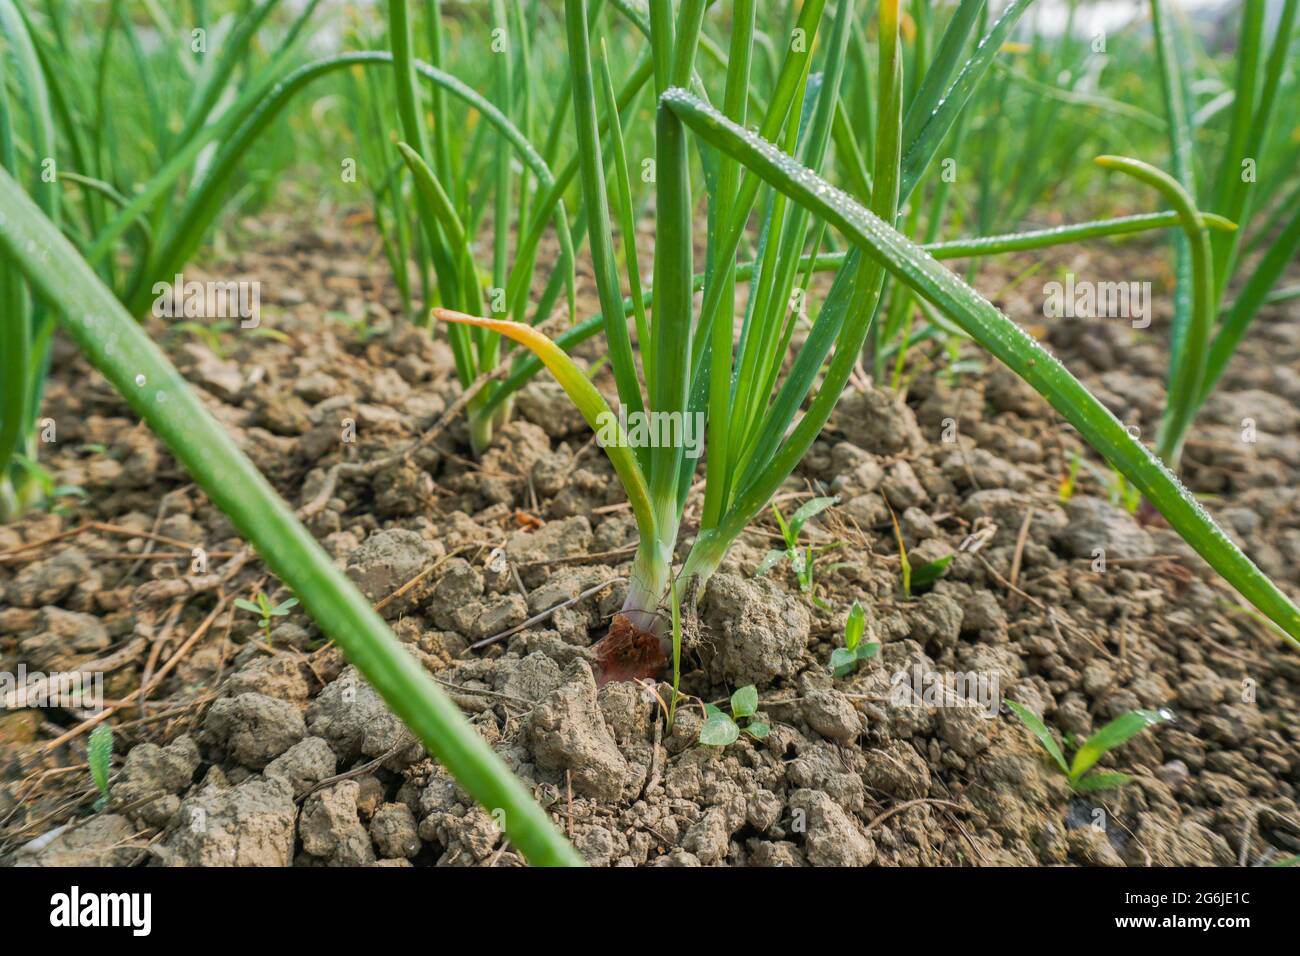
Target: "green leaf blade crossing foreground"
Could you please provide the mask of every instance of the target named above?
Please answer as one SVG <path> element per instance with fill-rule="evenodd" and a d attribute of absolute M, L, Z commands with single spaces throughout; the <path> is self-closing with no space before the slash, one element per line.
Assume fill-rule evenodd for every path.
<path fill-rule="evenodd" d="M 245 538 L 254 544 L 267 566 L 293 589 L 303 606 L 428 749 L 484 807 L 504 810 L 504 826 L 510 841 L 538 865 L 582 865 L 582 861 L 521 784 L 399 642 L 349 578 L 343 574 L 198 399 L 181 376 L 67 240 L 6 172 L 0 169 L 0 254 L 19 265 L 36 292 L 55 308 L 66 331 L 165 444 Z"/>
<path fill-rule="evenodd" d="M 711 145 L 731 155 L 772 185 L 836 227 L 867 255 L 941 309 L 969 335 L 1034 387 L 1092 446 L 1139 489 L 1198 553 L 1253 605 L 1273 621 L 1295 645 L 1300 646 L 1300 610 L 1234 544 L 1164 464 L 1130 436 L 1125 427 L 1042 346 L 933 257 L 848 196 L 754 134 L 737 126 L 684 89 L 672 88 L 661 97 L 661 103 Z M 734 537 L 749 517 L 735 513 L 722 523 L 723 539 Z"/>

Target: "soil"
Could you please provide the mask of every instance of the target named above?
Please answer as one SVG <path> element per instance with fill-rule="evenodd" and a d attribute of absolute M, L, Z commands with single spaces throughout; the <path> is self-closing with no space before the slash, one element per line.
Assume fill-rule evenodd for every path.
<path fill-rule="evenodd" d="M 987 358 L 952 370 L 942 349 L 921 345 L 909 355 L 902 395 L 859 382 L 778 499 L 786 514 L 812 493 L 840 496 L 804 533 L 819 551 L 815 593 L 803 593 L 787 562 L 758 578 L 753 570 L 779 538 L 770 518 L 755 523 L 707 586 L 688 625 L 681 703 L 667 728 L 668 684 L 594 681 L 590 651 L 621 604 L 636 529 L 611 468 L 559 388 L 540 377 L 517 398 L 514 418 L 477 462 L 460 419 L 407 456 L 393 456 L 437 423 L 458 393 L 446 344 L 394 320 L 399 305 L 370 230 L 358 220 L 312 226 L 270 217 L 245 223 L 248 252 L 212 268 L 215 276 L 262 280 L 263 331 L 223 332 L 217 347 L 161 323 L 152 330 L 213 411 L 290 503 L 308 506 L 308 526 L 594 865 L 1260 865 L 1300 851 L 1300 660 L 1160 521 L 1113 504 L 1111 475 L 1033 391 Z M 86 760 L 87 714 L 65 709 L 0 710 L 0 862 L 25 865 L 521 865 L 521 857 L 299 609 L 276 621 L 268 644 L 256 618 L 230 602 L 264 589 L 274 603 L 290 597 L 103 380 L 64 342 L 57 343 L 45 409 L 58 433 L 41 457 L 58 482 L 87 492 L 0 530 L 0 671 L 102 670 L 116 743 L 110 803 L 98 811 Z M 1248 554 L 1288 592 L 1300 597 L 1300 326 L 1293 306 L 1267 310 L 1205 410 L 1185 453 L 1184 478 Z M 1041 318 L 1041 301 L 1009 280 L 1033 260 L 1007 260 L 980 273 L 980 288 L 1050 343 L 1123 420 L 1151 436 L 1160 410 L 1168 295 L 1167 254 L 1155 241 L 1066 251 L 1048 264 L 1087 275 L 1149 273 L 1156 281 L 1153 327 Z M 1128 786 L 1075 795 L 1028 731 L 997 701 L 1016 700 L 1076 739 L 1130 708 L 1168 708 L 1175 716 L 1103 758 L 1100 768 L 1133 775 Z M 719 748 L 698 744 L 703 707 L 754 683 L 770 734 Z M 855 599 L 880 652 L 841 678 L 828 665 Z M 912 566 L 953 554 L 941 579 L 905 597 L 890 510 L 897 514 Z M 389 458 L 379 471 L 331 474 L 336 464 Z M 688 548 L 701 502 L 691 496 L 678 557 Z M 1078 452 L 1083 462 L 1068 501 L 1060 490 Z"/>

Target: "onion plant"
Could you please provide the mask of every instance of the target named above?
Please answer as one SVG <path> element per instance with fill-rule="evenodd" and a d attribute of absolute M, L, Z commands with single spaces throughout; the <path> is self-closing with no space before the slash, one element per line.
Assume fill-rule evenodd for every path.
<path fill-rule="evenodd" d="M 279 23 L 282 0 L 260 0 L 239 14 L 206 12 L 202 21 L 192 23 L 155 4 L 145 5 L 143 27 L 125 0 L 110 0 L 101 23 L 82 10 L 80 28 L 71 34 L 68 20 L 76 15 L 66 5 L 45 3 L 45 17 L 5 0 L 0 15 L 8 41 L 30 46 L 32 59 L 20 77 L 22 85 L 42 88 L 48 107 L 50 137 L 30 143 L 35 158 L 54 165 L 52 180 L 66 193 L 65 231 L 133 313 L 141 314 L 155 297 L 154 283 L 170 279 L 189 258 L 224 203 L 236 193 L 228 190 L 215 209 L 193 202 L 210 180 L 229 185 L 228 177 L 245 157 L 220 148 L 256 111 L 300 59 L 320 0 L 310 0 Z M 155 33 L 161 42 L 149 44 L 144 33 Z"/>
<path fill-rule="evenodd" d="M 478 314 L 488 305 L 493 315 L 524 319 L 542 228 L 552 222 L 560 241 L 560 274 L 566 277 L 571 308 L 573 300 L 574 253 L 561 191 L 548 164 L 527 137 L 531 114 L 528 14 L 520 0 L 492 0 L 492 32 L 482 34 L 483 51 L 493 66 L 493 98 L 486 105 L 498 118 L 487 153 L 479 161 L 489 163 L 494 232 L 487 299 L 474 251 L 476 227 L 485 210 L 485 197 L 471 196 L 461 169 L 481 155 L 482 139 L 471 136 L 467 152 L 444 93 L 436 87 L 431 100 L 432 131 L 428 130 L 417 78 L 413 28 L 408 0 L 389 0 L 389 37 L 394 59 L 395 99 L 404 141 L 399 152 L 413 175 L 420 226 L 420 262 L 424 275 L 433 270 L 437 289 L 426 289 L 426 302 L 432 297 L 445 306 Z M 464 388 L 497 364 L 501 339 L 490 332 L 455 329 L 450 335 L 457 375 Z M 489 443 L 493 427 L 509 411 L 506 405 L 487 416 L 480 411 L 495 385 L 469 403 L 471 440 L 476 452 Z M 435 68 L 444 54 L 441 4 L 435 0 L 425 12 L 429 51 Z M 519 209 L 511 210 L 515 187 L 512 154 L 518 150 L 524 165 L 518 188 Z M 512 212 L 517 212 L 520 241 L 511 263 L 508 246 Z M 521 75 L 525 82 L 517 88 L 516 77 Z"/>
<path fill-rule="evenodd" d="M 300 51 L 319 0 L 310 0 L 276 33 L 268 56 L 257 53 L 259 33 L 271 22 L 281 0 L 262 0 L 241 17 L 229 15 L 190 29 L 172 21 L 162 6 L 147 4 L 148 25 L 166 40 L 150 52 L 124 0 L 109 2 L 103 22 L 82 22 L 74 37 L 68 19 L 91 14 L 49 2 L 43 12 L 11 0 L 0 0 L 0 166 L 25 180 L 43 212 L 57 222 L 134 315 L 141 315 L 156 297 L 155 283 L 172 281 L 233 193 L 227 188 L 250 143 L 244 126 L 274 94 L 276 81 L 289 72 Z M 15 321 L 4 326 L 4 411 L 0 418 L 0 521 L 37 504 L 51 483 L 37 461 L 34 425 L 43 390 L 53 319 L 45 305 L 30 295 L 20 271 L 10 262 L 0 267 L 0 296 Z M 116 94 L 124 75 L 136 81 L 132 96 L 120 99 Z"/>
<path fill-rule="evenodd" d="M 1017 220 L 1039 189 L 1022 182 L 1029 162 L 1033 180 L 1045 182 L 1052 171 L 1068 166 L 1084 140 L 1043 136 L 1040 131 L 1057 117 L 1053 97 L 1037 92 L 1028 93 L 1030 116 L 1021 124 L 1040 132 L 1025 141 L 1031 143 L 1000 165 L 1007 137 L 1018 135 L 1008 116 L 1007 68 L 993 54 L 1012 49 L 1007 41 L 1030 3 L 1010 5 L 989 29 L 989 10 L 984 0 L 961 0 L 941 32 L 937 20 L 921 30 L 925 5 L 912 5 L 918 28 L 903 48 L 906 61 L 924 74 L 905 86 L 905 137 L 929 144 L 910 149 L 911 169 L 905 175 L 904 199 L 913 198 L 906 223 L 896 224 L 918 237 L 936 258 L 966 258 L 973 269 L 982 257 L 1179 226 L 1178 213 L 1139 214 L 993 236 L 987 234 L 994 213 Z M 836 173 L 851 194 L 864 201 L 869 195 L 874 146 L 877 85 L 869 74 L 873 67 L 860 16 L 851 26 L 845 76 L 832 125 Z M 896 380 L 906 345 L 936 335 L 961 335 L 959 330 L 902 286 L 888 291 L 881 322 L 873 325 L 870 343 L 877 379 L 885 379 L 887 359 L 894 358 Z M 949 165 L 963 152 L 964 130 L 970 122 L 991 129 L 979 150 L 977 193 L 974 212 L 954 205 Z M 1079 86 L 1096 87 L 1098 68 L 1070 59 L 1067 30 L 1049 52 L 1038 49 L 1045 43 L 1035 32 L 1033 65 L 1041 61 L 1072 69 Z M 541 367 L 535 359 L 516 358 L 510 376 L 483 402 L 483 413 L 492 413 Z M 1161 118 L 1106 97 L 1078 92 L 1066 103 L 1121 116 L 1131 113 L 1162 129 Z M 629 262 L 628 295 L 621 304 L 621 314 L 637 317 L 636 330 L 642 330 L 645 306 L 654 296 Z M 567 350 L 604 329 L 604 315 L 588 317 L 556 338 Z M 800 259 L 798 273 L 833 271 L 843 262 L 843 252 L 823 252 Z M 968 220 L 987 233 L 978 239 L 940 239 L 950 219 L 958 225 Z M 610 197 L 619 201 L 616 218 L 621 235 L 632 232 L 622 197 L 617 190 Z M 1235 226 L 1225 218 L 1205 214 L 1206 227 L 1227 231 Z M 996 183 L 1014 183 L 1007 191 L 1011 201 L 995 200 L 989 188 Z M 936 106 L 949 92 L 963 108 L 936 113 Z M 756 263 L 740 262 L 736 268 L 737 281 L 749 280 Z M 922 154 L 931 156 L 929 175 L 921 176 L 916 167 Z M 755 25 L 756 46 L 767 51 L 773 44 Z M 926 323 L 913 331 L 911 319 L 919 306 Z M 704 285 L 702 272 L 693 277 L 697 292 Z M 979 81 L 989 66 L 995 71 L 982 86 Z M 749 103 L 762 103 L 751 84 Z M 1106 124 L 1080 124 L 1088 130 L 1104 129 Z M 573 231 L 580 236 L 584 224 L 580 218 Z M 624 152 L 610 145 L 616 162 Z M 754 61 L 755 79 L 764 57 Z M 710 54 L 715 48 L 702 43 L 701 50 Z M 963 49 L 972 54 L 963 64 Z"/>
<path fill-rule="evenodd" d="M 297 65 L 319 0 L 306 3 L 272 39 L 269 56 L 254 57 L 261 31 L 272 23 L 281 0 L 261 0 L 246 19 L 222 18 L 212 29 L 210 53 L 191 55 L 191 36 L 154 4 L 147 12 L 157 33 L 177 40 L 149 54 L 123 0 L 110 3 L 107 23 L 78 31 L 79 35 L 100 37 L 98 48 L 85 49 L 71 40 L 60 4 L 47 4 L 46 22 L 16 0 L 0 0 L 4 98 L 0 103 L 0 165 L 29 181 L 31 194 L 61 227 L 133 315 L 142 315 L 156 297 L 155 284 L 170 282 L 195 252 L 233 196 L 240 167 L 293 100 L 315 84 L 356 68 L 386 76 L 393 70 L 394 55 L 385 51 L 342 52 Z M 25 290 L 21 275 L 6 264 L 0 272 L 0 294 L 13 312 L 27 319 L 4 328 L 5 402 L 0 422 L 0 521 L 37 503 L 51 483 L 37 463 L 34 425 L 43 389 L 52 319 Z M 477 112 L 546 193 L 534 208 L 547 210 L 536 223 L 534 246 L 555 209 L 562 224 L 562 186 L 552 188 L 549 168 L 514 123 L 486 97 L 434 65 L 412 60 L 408 68 L 440 98 L 460 101 Z M 130 115 L 121 115 L 109 98 L 120 45 L 127 51 L 138 88 Z M 148 145 L 137 153 L 117 147 L 122 142 Z M 87 76 L 86 62 L 97 67 Z"/>
<path fill-rule="evenodd" d="M 379 213 L 395 274 L 405 274 L 405 246 L 413 250 L 426 304 L 534 324 L 548 317 L 563 293 L 570 318 L 575 315 L 575 254 L 586 234 L 589 220 L 581 206 L 569 220 L 563 198 L 580 169 L 578 156 L 559 161 L 571 98 L 566 89 L 551 103 L 538 91 L 530 37 L 539 27 L 545 8 L 515 0 L 496 0 L 487 6 L 487 20 L 461 24 L 460 41 L 491 52 L 480 61 L 492 64 L 485 93 L 464 99 L 468 112 L 435 85 L 425 100 L 419 80 L 440 73 L 446 33 L 439 1 L 425 6 L 421 32 L 407 0 L 388 0 L 389 38 L 395 65 L 393 88 L 400 138 L 393 156 L 408 167 L 413 188 L 409 203 L 404 200 L 401 180 L 383 184 L 388 214 Z M 448 332 L 459 381 L 465 387 L 497 366 L 514 344 L 490 331 L 452 328 Z M 509 415 L 511 398 L 526 377 L 488 382 L 469 404 L 470 441 L 476 454 L 487 447 L 494 429 Z M 601 134 L 621 143 L 615 157 L 624 158 L 620 115 L 630 115 L 653 70 L 650 57 L 643 55 L 620 88 L 602 91 L 609 110 L 598 126 Z M 531 294 L 542 264 L 539 254 L 548 231 L 558 245 L 558 260 L 538 295 Z M 607 8 L 647 35 L 650 27 L 643 8 L 628 0 L 611 0 Z M 490 261 L 479 261 L 477 234 L 491 210 Z M 466 118 L 474 113 L 489 121 L 468 134 Z M 421 40 L 430 58 L 431 68 L 414 57 Z M 624 226 L 635 216 L 629 200 L 619 213 Z M 643 308 L 639 286 L 634 282 L 632 308 Z M 372 85 L 361 97 L 376 100 L 385 96 Z M 416 228 L 406 233 L 408 210 L 416 211 Z M 506 243 L 512 228 L 517 238 L 512 251 Z M 705 49 L 721 60 L 717 47 L 706 42 Z"/>
<path fill-rule="evenodd" d="M 497 0 L 484 6 L 486 20 L 467 10 L 457 10 L 458 44 L 472 44 L 492 55 L 463 59 L 462 66 L 478 66 L 480 93 L 453 103 L 436 84 L 425 97 L 420 81 L 440 73 L 448 31 L 438 1 L 414 11 L 406 0 L 389 0 L 389 40 L 397 67 L 394 82 L 383 88 L 376 81 L 357 91 L 359 100 L 372 105 L 393 101 L 400 139 L 388 158 L 409 168 L 411 185 L 389 176 L 376 191 L 375 211 L 389 259 L 407 303 L 415 296 L 405 285 L 407 252 L 413 255 L 427 304 L 535 324 L 549 317 L 563 293 L 570 318 L 575 317 L 575 254 L 586 239 L 589 222 L 581 193 L 574 216 L 567 218 L 564 197 L 581 170 L 577 154 L 562 161 L 572 97 L 566 59 L 538 66 L 535 62 L 555 49 L 530 40 L 549 13 L 543 5 L 526 5 L 520 0 Z M 623 83 L 601 85 L 598 133 L 612 145 L 606 158 L 619 181 L 631 182 L 636 170 L 628 165 L 635 128 L 625 128 L 654 72 L 650 55 L 640 52 Z M 502 381 L 488 381 L 468 406 L 471 446 L 479 453 L 508 414 L 512 397 L 537 366 L 514 356 L 514 373 Z M 505 360 L 514 343 L 484 329 L 476 333 L 453 327 L 448 332 L 460 382 L 466 386 Z M 630 278 L 629 312 L 643 320 L 649 293 L 637 271 L 630 235 L 636 213 L 631 188 L 614 196 Z M 594 0 L 590 12 L 630 24 L 634 38 L 648 39 L 652 27 L 644 0 Z M 558 260 L 537 296 L 533 286 L 545 272 L 540 251 L 548 232 L 558 247 Z M 700 50 L 713 64 L 725 63 L 726 53 L 715 41 L 701 35 Z M 490 263 L 478 254 L 477 236 L 491 214 Z M 600 324 L 587 323 L 563 339 L 566 348 L 589 337 Z M 564 81 L 554 101 L 545 95 L 553 83 L 536 80 L 560 69 Z M 432 68 L 414 57 L 423 46 Z M 518 240 L 511 251 L 505 242 L 512 228 Z M 509 172 L 515 159 L 524 167 L 520 176 Z M 488 126 L 466 122 L 476 115 L 488 120 Z M 408 229 L 407 219 L 413 209 L 416 227 Z"/>
<path fill-rule="evenodd" d="M 392 709 L 474 798 L 491 810 L 503 810 L 503 826 L 512 843 L 536 864 L 580 864 L 581 860 L 520 783 L 393 634 L 357 588 L 325 552 L 220 425 L 172 365 L 58 228 L 8 172 L 0 169 L 0 261 L 22 275 L 33 295 L 161 440 L 239 532 L 254 545 L 269 568 L 289 586 L 324 633 L 333 639 Z"/>
<path fill-rule="evenodd" d="M 621 409 L 618 415 L 566 352 L 529 325 L 442 308 L 433 313 L 442 321 L 498 333 L 526 346 L 560 383 L 601 440 L 627 495 L 641 535 L 624 606 L 597 649 L 602 681 L 658 674 L 671 649 L 660 604 L 697 594 L 733 543 L 803 459 L 846 388 L 881 302 L 887 276 L 1018 373 L 1150 500 L 1201 555 L 1293 640 L 1300 640 L 1300 612 L 1228 539 L 1183 487 L 1059 362 L 948 269 L 895 228 L 903 202 L 919 183 L 973 90 L 978 86 L 1023 2 L 1015 0 L 965 62 L 946 64 L 915 124 L 906 122 L 898 0 L 878 4 L 877 92 L 871 166 L 857 180 L 871 189 L 865 205 L 819 176 L 831 146 L 855 11 L 855 0 L 837 0 L 827 30 L 821 31 L 825 0 L 808 0 L 800 8 L 763 111 L 750 114 L 756 3 L 735 0 L 720 110 L 691 86 L 706 2 L 651 3 L 649 30 L 655 94 L 655 258 L 650 295 L 639 367 L 635 360 L 611 228 L 610 199 L 629 192 L 617 171 L 611 189 L 597 120 L 609 74 L 593 60 L 586 0 L 566 0 L 565 10 L 582 192 L 602 313 L 600 322 Z M 672 565 L 684 507 L 697 467 L 670 430 L 697 413 L 707 418 L 708 444 L 700 525 L 678 574 Z M 786 360 L 811 274 L 831 228 L 852 247 L 834 260 L 835 280 L 788 369 Z M 699 150 L 707 211 L 701 305 L 695 309 L 694 198 L 689 148 Z M 749 297 L 741 315 L 733 315 L 740 243 L 757 212 L 757 256 L 745 270 Z M 664 440 L 632 447 L 620 425 L 647 413 Z M 1050 236 L 990 240 L 990 247 L 1050 245 Z M 1184 222 L 1185 211 L 1177 207 L 1142 224 Z M 823 32 L 820 71 L 813 73 L 814 37 Z M 1079 231 L 1105 233 L 1109 226 L 1088 225 Z"/>

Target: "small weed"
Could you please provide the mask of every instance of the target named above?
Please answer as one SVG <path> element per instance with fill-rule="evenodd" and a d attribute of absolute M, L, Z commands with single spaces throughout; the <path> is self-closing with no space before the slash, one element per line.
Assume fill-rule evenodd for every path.
<path fill-rule="evenodd" d="M 916 589 L 927 587 L 935 582 L 952 562 L 954 555 L 949 554 L 928 562 L 911 570 L 911 588 Z"/>
<path fill-rule="evenodd" d="M 942 344 L 945 354 L 946 362 L 939 374 L 944 383 L 950 387 L 955 387 L 960 379 L 964 376 L 975 376 L 981 374 L 985 368 L 985 364 L 976 358 L 962 358 L 960 353 L 964 338 L 953 336 L 944 340 Z"/>
<path fill-rule="evenodd" d="M 752 720 L 757 711 L 759 700 L 755 685 L 747 685 L 734 692 L 730 700 L 730 715 L 712 704 L 705 704 L 706 719 L 700 734 L 700 743 L 711 746 L 725 747 L 736 741 L 742 731 L 759 740 L 765 739 L 770 734 L 770 726 L 764 722 Z M 748 721 L 742 729 L 739 722 L 744 718 Z"/>
<path fill-rule="evenodd" d="M 371 324 L 366 317 L 354 318 L 346 313 L 337 311 L 326 312 L 328 318 L 344 325 L 351 331 L 357 342 L 363 344 L 372 338 L 385 334 L 384 329 Z"/>
<path fill-rule="evenodd" d="M 845 647 L 833 649 L 830 664 L 834 676 L 842 677 L 854 672 L 860 662 L 871 658 L 879 651 L 880 645 L 874 642 L 862 643 L 865 630 L 865 612 L 859 602 L 855 601 L 849 613 L 844 632 Z"/>
<path fill-rule="evenodd" d="M 839 497 L 831 496 L 814 497 L 803 504 L 787 521 L 777 505 L 773 503 L 772 510 L 778 523 L 785 545 L 784 549 L 773 549 L 768 552 L 758 566 L 755 575 L 762 576 L 784 560 L 788 560 L 796 576 L 802 593 L 810 595 L 818 606 L 825 608 L 830 606 L 815 596 L 815 561 L 823 553 L 841 547 L 839 542 L 820 548 L 798 545 L 799 533 L 810 519 L 837 503 Z"/>
<path fill-rule="evenodd" d="M 929 586 L 935 582 L 952 562 L 954 555 L 946 555 L 928 562 L 916 568 L 912 567 L 897 518 L 892 508 L 889 508 L 900 559 L 900 582 L 904 596 L 910 600 L 913 590 Z"/>
<path fill-rule="evenodd" d="M 102 810 L 110 800 L 109 773 L 113 749 L 113 731 L 107 723 L 102 723 L 95 727 L 89 738 L 87 747 L 88 763 L 93 781 L 100 794 L 94 805 L 95 810 Z"/>
<path fill-rule="evenodd" d="M 1141 491 L 1121 474 L 1115 471 L 1109 491 L 1112 502 L 1122 507 L 1131 514 L 1136 513 L 1142 501 Z"/>
<path fill-rule="evenodd" d="M 1006 705 L 1034 735 L 1066 776 L 1071 787 L 1077 792 L 1095 791 L 1124 785 L 1132 779 L 1129 775 L 1121 773 L 1089 773 L 1102 756 L 1124 743 L 1147 727 L 1172 719 L 1174 715 L 1168 710 L 1136 710 L 1125 713 L 1111 721 L 1082 742 L 1075 751 L 1072 761 L 1067 764 L 1060 745 L 1041 719 L 1031 711 L 1017 703 L 1007 700 Z"/>
<path fill-rule="evenodd" d="M 226 320 L 214 322 L 210 324 L 189 320 L 174 323 L 172 327 L 173 334 L 188 334 L 199 340 L 219 359 L 225 360 L 228 353 L 223 342 L 222 336 L 235 328 L 234 323 Z"/>
<path fill-rule="evenodd" d="M 272 647 L 271 632 L 271 623 L 273 618 L 287 616 L 292 608 L 299 604 L 298 598 L 290 598 L 277 605 L 272 605 L 265 592 L 259 590 L 256 595 L 256 603 L 240 598 L 235 600 L 236 607 L 260 615 L 260 624 L 268 647 Z"/>
<path fill-rule="evenodd" d="M 59 485 L 52 474 L 34 458 L 17 452 L 13 457 L 14 465 L 26 472 L 32 485 L 40 491 L 39 507 L 53 514 L 66 515 L 70 513 L 70 509 L 68 499 L 74 498 L 81 499 L 87 496 L 85 489 L 76 485 Z"/>

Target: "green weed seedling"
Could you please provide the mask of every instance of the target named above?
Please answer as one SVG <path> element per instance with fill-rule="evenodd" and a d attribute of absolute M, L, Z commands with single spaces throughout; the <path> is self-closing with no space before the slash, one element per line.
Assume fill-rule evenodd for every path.
<path fill-rule="evenodd" d="M 172 335 L 187 334 L 200 341 L 219 359 L 224 360 L 229 356 L 223 340 L 223 335 L 232 332 L 236 326 L 234 322 L 226 320 L 209 323 L 188 320 L 174 323 L 170 330 Z"/>
<path fill-rule="evenodd" d="M 1109 485 L 1108 490 L 1112 503 L 1124 508 L 1129 514 L 1135 514 L 1140 506 L 1142 499 L 1140 491 L 1120 473 L 1114 471 L 1113 479 Z"/>
<path fill-rule="evenodd" d="M 87 497 L 85 489 L 76 485 L 58 484 L 53 474 L 42 465 L 33 457 L 17 453 L 13 458 L 14 468 L 25 472 L 31 485 L 40 490 L 40 496 L 37 500 L 38 506 L 54 514 L 67 514 L 67 499 Z"/>
<path fill-rule="evenodd" d="M 900 564 L 900 583 L 904 596 L 910 600 L 914 590 L 929 586 L 939 579 L 954 558 L 953 554 L 946 555 L 928 562 L 916 568 L 912 567 L 910 560 L 897 518 L 891 508 L 890 515 L 899 552 Z"/>
<path fill-rule="evenodd" d="M 1083 458 L 1077 452 L 1072 459 L 1069 473 L 1061 486 L 1061 502 L 1065 504 L 1074 493 L 1080 468 L 1086 469 L 1105 490 L 1107 498 L 1111 504 L 1122 508 L 1131 514 L 1135 514 L 1142 503 L 1142 494 L 1139 488 L 1121 472 L 1111 467 L 1102 466 Z"/>
<path fill-rule="evenodd" d="M 1039 717 L 1021 705 L 1006 699 L 1005 704 L 1035 736 L 1065 775 L 1072 789 L 1080 793 L 1119 787 L 1131 781 L 1131 776 L 1121 773 L 1090 773 L 1102 756 L 1124 743 L 1143 730 L 1158 723 L 1173 719 L 1174 715 L 1166 709 L 1130 711 L 1116 718 L 1094 733 L 1078 746 L 1071 762 L 1067 763 L 1060 745 Z"/>
<path fill-rule="evenodd" d="M 759 740 L 765 739 L 770 732 L 769 724 L 752 719 L 757 712 L 759 700 L 755 685 L 747 685 L 734 692 L 730 700 L 730 715 L 712 704 L 705 704 L 706 718 L 700 734 L 700 743 L 711 746 L 725 747 L 735 742 L 742 731 Z M 748 721 L 742 729 L 739 722 L 744 718 Z"/>
<path fill-rule="evenodd" d="M 326 312 L 326 317 L 343 325 L 348 328 L 358 344 L 363 344 L 374 338 L 385 334 L 385 330 L 381 327 L 370 323 L 366 316 L 354 318 L 346 313 L 337 311 Z"/>
<path fill-rule="evenodd" d="M 787 521 L 777 504 L 772 504 L 772 510 L 778 523 L 785 545 L 784 549 L 773 549 L 768 552 L 758 566 L 755 575 L 762 576 L 784 560 L 788 560 L 797 579 L 802 593 L 812 595 L 815 587 L 815 563 L 818 556 L 826 551 L 839 547 L 838 543 L 821 548 L 799 545 L 799 533 L 809 520 L 837 503 L 838 498 L 834 496 L 814 497 L 806 502 Z M 827 606 L 814 596 L 812 600 L 820 606 Z"/>
<path fill-rule="evenodd" d="M 256 596 L 256 603 L 240 598 L 235 600 L 236 607 L 260 615 L 259 623 L 264 635 L 267 646 L 272 647 L 271 630 L 271 623 L 273 618 L 287 616 L 292 608 L 299 604 L 298 598 L 290 598 L 277 605 L 272 605 L 265 592 L 259 590 Z"/>
<path fill-rule="evenodd" d="M 849 613 L 844 632 L 845 643 L 844 647 L 834 649 L 831 656 L 830 666 L 835 677 L 843 677 L 855 671 L 860 662 L 871 658 L 879 651 L 880 645 L 874 642 L 862 643 L 865 630 L 865 611 L 859 602 L 855 601 Z"/>
<path fill-rule="evenodd" d="M 108 803 L 110 798 L 109 773 L 113 748 L 113 731 L 107 723 L 102 723 L 95 727 L 89 738 L 87 747 L 88 763 L 93 781 L 100 794 L 94 805 L 95 810 L 102 810 Z"/>
<path fill-rule="evenodd" d="M 945 570 L 952 562 L 954 555 L 948 554 L 910 570 L 910 588 L 907 592 L 907 596 L 911 597 L 911 590 L 927 587 L 939 579 Z"/>

